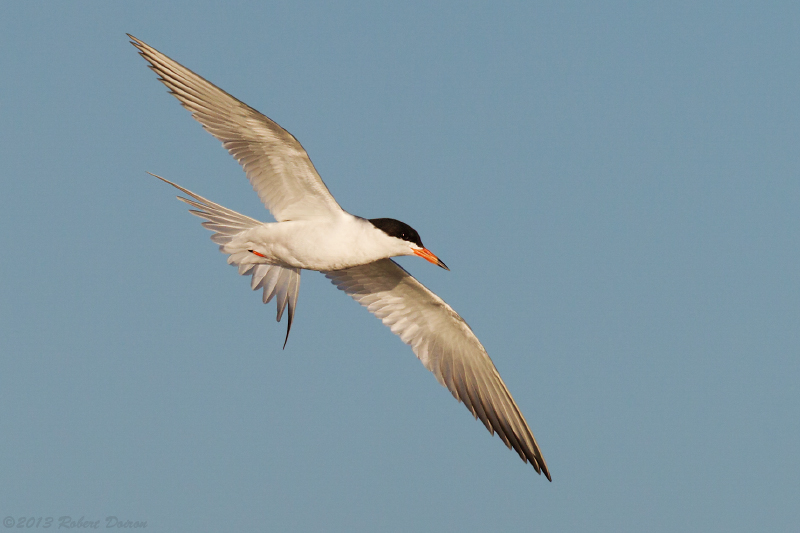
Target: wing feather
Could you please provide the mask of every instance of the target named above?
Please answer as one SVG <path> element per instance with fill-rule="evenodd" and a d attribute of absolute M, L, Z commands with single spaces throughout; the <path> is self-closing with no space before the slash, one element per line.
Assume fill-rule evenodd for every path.
<path fill-rule="evenodd" d="M 219 140 L 229 152 L 242 166 L 256 193 L 278 221 L 325 217 L 340 213 L 341 209 L 321 179 L 305 150 L 293 136 L 273 121 L 196 74 L 133 36 L 129 35 L 133 44 L 158 75 L 159 79 L 203 127 Z"/>
<path fill-rule="evenodd" d="M 525 462 L 529 462 L 537 472 L 542 473 L 550 480 L 550 474 L 540 449 L 527 423 L 485 350 L 465 321 L 446 303 L 390 259 L 385 259 L 372 263 L 338 271 L 325 272 L 326 276 L 338 287 L 364 306 L 410 346 L 421 361 L 452 394 L 467 407 L 474 417 L 481 420 L 490 433 L 496 433 L 508 447 L 514 449 Z"/>

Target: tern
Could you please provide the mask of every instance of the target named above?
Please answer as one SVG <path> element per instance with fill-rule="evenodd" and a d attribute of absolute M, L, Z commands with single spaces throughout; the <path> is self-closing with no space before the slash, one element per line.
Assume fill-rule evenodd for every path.
<path fill-rule="evenodd" d="M 465 321 L 446 303 L 393 261 L 390 257 L 415 255 L 448 270 L 447 266 L 423 245 L 418 232 L 403 222 L 389 218 L 367 219 L 349 214 L 340 207 L 323 182 L 303 147 L 296 138 L 275 122 L 142 41 L 128 34 L 133 44 L 165 86 L 209 133 L 216 137 L 243 168 L 253 188 L 277 222 L 264 223 L 221 206 L 159 176 L 155 176 L 189 196 L 177 198 L 191 206 L 190 212 L 205 220 L 202 225 L 215 233 L 210 237 L 228 257 L 228 264 L 237 265 L 240 275 L 251 275 L 252 290 L 262 289 L 264 304 L 276 298 L 278 322 L 288 307 L 286 345 L 298 298 L 301 269 L 322 272 L 333 284 L 369 310 L 405 342 L 442 385 L 494 434 L 552 482 L 549 470 L 529 426 L 486 351 Z"/>

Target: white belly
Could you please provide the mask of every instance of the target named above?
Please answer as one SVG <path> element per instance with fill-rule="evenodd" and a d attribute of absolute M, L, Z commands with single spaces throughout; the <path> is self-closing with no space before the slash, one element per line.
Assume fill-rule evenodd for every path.
<path fill-rule="evenodd" d="M 338 270 L 372 262 L 392 255 L 381 244 L 384 234 L 367 221 L 345 213 L 340 217 L 332 219 L 291 221 L 274 223 L 266 223 L 241 233 L 230 242 L 222 247 L 222 251 L 246 259 L 241 254 L 251 249 L 261 255 L 251 254 L 251 261 L 255 263 L 267 263 L 319 271 Z"/>

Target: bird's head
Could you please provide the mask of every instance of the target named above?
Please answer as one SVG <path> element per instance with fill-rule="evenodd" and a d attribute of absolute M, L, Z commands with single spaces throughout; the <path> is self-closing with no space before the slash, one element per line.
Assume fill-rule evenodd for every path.
<path fill-rule="evenodd" d="M 450 269 L 435 255 L 422 244 L 421 239 L 417 231 L 408 225 L 400 221 L 389 218 L 380 218 L 376 219 L 369 219 L 369 222 L 388 236 L 400 240 L 399 253 L 396 255 L 416 255 L 428 261 L 449 271 Z"/>

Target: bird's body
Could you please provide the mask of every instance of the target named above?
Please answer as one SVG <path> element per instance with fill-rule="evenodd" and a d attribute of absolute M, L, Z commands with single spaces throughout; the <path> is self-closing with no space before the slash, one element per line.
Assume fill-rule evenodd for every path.
<path fill-rule="evenodd" d="M 369 263 L 388 257 L 407 254 L 408 246 L 394 239 L 386 239 L 386 235 L 368 221 L 343 211 L 336 216 L 309 220 L 300 220 L 261 224 L 238 234 L 220 250 L 231 255 L 252 250 L 258 254 L 249 253 L 246 262 L 266 263 L 317 271 L 339 270 Z"/>
<path fill-rule="evenodd" d="M 287 340 L 299 294 L 300 270 L 319 270 L 336 285 L 380 319 L 411 348 L 427 369 L 493 433 L 541 473 L 551 479 L 546 463 L 528 425 L 485 350 L 465 321 L 447 304 L 389 258 L 414 254 L 447 270 L 446 265 L 423 245 L 418 233 L 407 224 L 390 218 L 366 219 L 349 214 L 340 207 L 322 181 L 300 143 L 278 124 L 143 42 L 129 35 L 134 45 L 178 100 L 240 163 L 256 192 L 277 221 L 268 224 L 225 208 L 159 176 L 189 197 L 178 197 L 192 207 L 191 212 L 204 219 L 203 226 L 213 231 L 212 239 L 242 275 L 251 275 L 251 288 L 263 290 L 264 303 L 276 299 L 278 321 L 288 307 Z"/>

